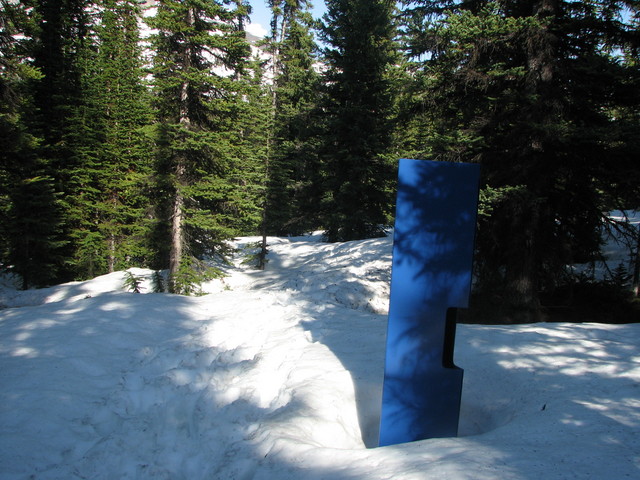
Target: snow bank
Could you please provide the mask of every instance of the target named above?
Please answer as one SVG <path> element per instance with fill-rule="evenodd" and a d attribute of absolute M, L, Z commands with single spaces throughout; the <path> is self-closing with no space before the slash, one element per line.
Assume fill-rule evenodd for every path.
<path fill-rule="evenodd" d="M 640 474 L 640 325 L 548 324 L 509 326 L 460 325 L 457 331 L 456 361 L 465 371 L 459 436 L 375 449 L 376 442 L 382 380 L 391 243 L 389 238 L 327 245 L 307 239 L 271 239 L 268 269 L 262 273 L 239 266 L 229 269 L 230 277 L 207 284 L 208 296 L 188 297 L 160 294 L 137 295 L 123 290 L 123 272 L 43 290 L 20 292 L 4 287 L 0 314 L 0 478 L 5 479 L 305 479 L 494 479 L 637 478 Z"/>

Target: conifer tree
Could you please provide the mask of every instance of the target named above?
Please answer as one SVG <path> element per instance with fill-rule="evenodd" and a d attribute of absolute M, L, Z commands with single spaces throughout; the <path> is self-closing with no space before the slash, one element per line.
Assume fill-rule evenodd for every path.
<path fill-rule="evenodd" d="M 56 269 L 62 260 L 54 256 L 59 232 L 55 217 L 56 211 L 51 179 L 38 176 L 42 171 L 36 171 L 37 159 L 36 155 L 38 140 L 27 128 L 25 118 L 30 100 L 29 84 L 41 80 L 41 73 L 29 63 L 38 20 L 31 13 L 33 6 L 30 1 L 20 2 L 2 2 L 0 6 L 0 143 L 3 147 L 0 151 L 0 263 L 2 268 L 10 268 L 21 276 L 23 288 L 45 285 L 55 279 Z"/>
<path fill-rule="evenodd" d="M 325 131 L 321 153 L 323 165 L 324 187 L 327 197 L 323 206 L 327 240 L 340 241 L 366 238 L 384 234 L 384 227 L 389 223 L 391 204 L 389 183 L 393 173 L 387 156 L 391 149 L 392 129 L 391 115 L 392 95 L 389 73 L 396 60 L 395 29 L 392 17 L 394 3 L 386 0 L 329 0 L 321 36 L 328 46 L 324 52 L 327 69 L 325 80 L 327 84 L 324 127 Z"/>
<path fill-rule="evenodd" d="M 149 199 L 145 194 L 145 183 L 150 173 L 152 149 L 143 128 L 152 123 L 152 117 L 147 90 L 143 82 L 141 42 L 138 23 L 141 13 L 137 0 L 103 0 L 98 38 L 99 50 L 96 61 L 96 72 L 91 84 L 102 127 L 102 142 L 98 154 L 95 186 L 98 194 L 94 208 L 93 228 L 88 231 L 100 242 L 107 271 L 126 268 L 134 264 L 145 265 L 149 260 L 148 231 Z"/>
<path fill-rule="evenodd" d="M 232 188 L 229 190 L 228 213 L 227 223 L 233 230 L 235 235 L 255 235 L 259 232 L 263 217 L 266 186 L 267 146 L 268 129 L 270 125 L 269 116 L 270 97 L 268 89 L 264 81 L 262 63 L 258 58 L 253 58 L 248 63 L 246 71 L 238 79 L 238 87 L 242 93 L 243 101 L 237 104 L 237 112 L 229 131 L 233 153 L 229 163 L 229 170 L 226 177 Z"/>
<path fill-rule="evenodd" d="M 444 160 L 480 162 L 484 168 L 483 207 L 478 238 L 479 289 L 497 302 L 511 322 L 541 319 L 540 292 L 563 282 L 564 265 L 598 258 L 600 243 L 600 229 L 610 208 L 621 207 L 631 191 L 623 180 L 639 171 L 629 163 L 638 145 L 638 135 L 624 135 L 637 120 L 638 90 L 629 90 L 639 80 L 637 65 L 624 61 L 619 52 L 637 49 L 637 36 L 632 25 L 622 15 L 626 2 L 511 1 L 467 1 L 454 6 L 447 2 L 416 2 L 418 9 L 407 12 L 408 50 L 414 61 L 415 88 L 411 94 L 414 115 L 422 115 L 418 125 L 427 133 L 415 145 L 426 156 Z M 636 119 L 617 113 L 631 104 Z"/>
<path fill-rule="evenodd" d="M 237 160 L 234 175 L 234 182 L 238 187 L 239 201 L 244 207 L 237 217 L 237 227 L 240 232 L 253 235 L 259 232 L 263 221 L 267 181 L 267 175 L 269 140 L 272 126 L 271 109 L 271 91 L 264 77 L 265 71 L 263 61 L 255 56 L 250 63 L 248 74 L 243 77 L 246 101 L 242 104 L 241 115 L 238 124 L 242 149 Z"/>
<path fill-rule="evenodd" d="M 246 13 L 246 7 L 239 3 L 224 4 L 215 0 L 162 0 L 158 2 L 157 14 L 148 22 L 158 33 L 151 39 L 154 51 L 154 91 L 159 118 L 158 135 L 158 186 L 164 204 L 159 205 L 159 215 L 165 222 L 159 226 L 164 229 L 165 241 L 169 246 L 166 256 L 170 274 L 169 290 L 178 293 L 186 291 L 188 287 L 180 278 L 192 278 L 185 273 L 199 256 L 215 253 L 234 232 L 230 224 L 234 208 L 233 195 L 234 187 L 228 176 L 237 153 L 236 121 L 243 101 L 239 76 L 245 66 L 249 52 L 242 28 L 242 20 Z"/>
<path fill-rule="evenodd" d="M 320 77 L 316 70 L 316 47 L 312 29 L 315 24 L 310 12 L 311 4 L 305 0 L 269 1 L 272 12 L 271 35 L 269 45 L 272 57 L 270 66 L 273 79 L 272 90 L 272 105 L 273 127 L 270 143 L 268 203 L 266 222 L 266 229 L 269 233 L 278 235 L 299 234 L 314 227 L 314 195 L 309 188 L 313 183 L 318 167 L 313 128 L 318 101 L 318 93 Z"/>
<path fill-rule="evenodd" d="M 25 75 L 21 70 L 25 67 L 24 60 L 20 54 L 21 44 L 17 36 L 26 30 L 27 15 L 19 6 L 11 3 L 4 2 L 0 4 L 0 144 L 4 145 L 0 152 L 0 265 L 5 266 L 9 258 L 10 247 L 9 222 L 9 213 L 11 206 L 11 198 L 10 191 L 16 180 L 14 163 L 20 151 L 24 149 L 25 132 L 21 127 L 20 106 L 22 98 L 20 90 L 26 80 Z"/>
<path fill-rule="evenodd" d="M 99 101 L 101 87 L 97 83 L 101 73 L 98 58 L 98 39 L 95 33 L 95 25 L 97 21 L 97 11 L 88 5 L 84 10 L 87 24 L 85 38 L 73 54 L 73 62 L 77 71 L 79 91 L 75 103 L 70 106 L 66 118 L 67 131 L 65 139 L 69 147 L 64 177 L 65 189 L 61 198 L 64 209 L 66 232 L 69 242 L 69 252 L 66 260 L 74 279 L 87 279 L 107 272 L 107 253 L 104 240 L 99 231 L 99 207 L 104 198 L 104 192 L 102 188 L 103 166 L 100 158 L 105 142 L 105 119 Z"/>
<path fill-rule="evenodd" d="M 83 187 L 82 181 L 75 176 L 79 170 L 79 142 L 84 133 L 77 128 L 84 119 L 84 100 L 79 61 L 87 42 L 89 5 L 75 0 L 54 1 L 37 0 L 28 11 L 31 21 L 36 25 L 31 36 L 29 56 L 38 75 L 31 80 L 29 99 L 25 104 L 24 120 L 27 131 L 38 140 L 36 151 L 21 159 L 12 202 L 14 235 L 18 235 L 11 255 L 13 263 L 25 279 L 24 286 L 41 285 L 71 279 L 74 273 L 71 260 L 74 251 L 73 232 L 81 222 L 77 216 L 80 212 L 74 208 L 74 201 Z M 31 283 L 28 278 L 37 278 Z"/>

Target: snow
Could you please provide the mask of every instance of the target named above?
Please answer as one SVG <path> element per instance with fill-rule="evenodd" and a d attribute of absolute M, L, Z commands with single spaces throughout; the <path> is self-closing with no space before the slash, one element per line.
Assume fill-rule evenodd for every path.
<path fill-rule="evenodd" d="M 305 479 L 476 479 L 640 479 L 640 324 L 617 325 L 556 323 L 510 326 L 458 325 L 455 363 L 465 369 L 459 437 L 429 440 L 375 449 L 380 408 L 392 239 L 388 238 L 333 244 L 320 244 L 314 236 L 291 239 L 270 238 L 267 270 L 258 272 L 240 263 L 255 238 L 239 239 L 236 264 L 227 268 L 228 277 L 205 284 L 206 296 L 190 297 L 150 293 L 151 270 L 134 269 L 130 272 L 144 279 L 142 295 L 124 289 L 124 271 L 85 281 L 21 293 L 5 281 L 0 290 L 0 364 L 0 479 Z"/>
<path fill-rule="evenodd" d="M 268 33 L 267 29 L 261 24 L 257 23 L 249 23 L 246 27 L 247 32 L 260 38 L 264 38 Z"/>

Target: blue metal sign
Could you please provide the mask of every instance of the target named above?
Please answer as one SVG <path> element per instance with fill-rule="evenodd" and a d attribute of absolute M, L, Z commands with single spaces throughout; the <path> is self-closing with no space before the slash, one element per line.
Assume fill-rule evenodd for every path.
<path fill-rule="evenodd" d="M 453 362 L 456 321 L 455 309 L 467 307 L 470 292 L 480 170 L 479 165 L 402 159 L 399 165 L 390 302 L 379 445 L 383 446 L 429 438 L 457 436 L 463 373 Z"/>

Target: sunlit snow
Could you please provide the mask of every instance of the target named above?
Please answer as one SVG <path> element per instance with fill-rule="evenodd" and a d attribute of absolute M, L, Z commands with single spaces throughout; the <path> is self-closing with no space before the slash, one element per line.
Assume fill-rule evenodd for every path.
<path fill-rule="evenodd" d="M 465 372 L 459 437 L 376 448 L 382 381 L 391 250 L 391 238 L 326 245 L 308 237 L 293 239 L 271 238 L 268 267 L 263 273 L 241 265 L 242 249 L 226 278 L 205 285 L 207 296 L 189 297 L 150 293 L 150 271 L 135 268 L 131 273 L 146 278 L 141 295 L 124 289 L 124 272 L 40 290 L 20 292 L 5 283 L 0 294 L 0 372 L 0 478 L 5 479 L 305 479 L 476 479 L 640 479 L 640 324 L 619 325 L 558 323 L 511 326 L 459 325 L 455 361 Z M 238 241 L 241 248 L 256 238 Z"/>

